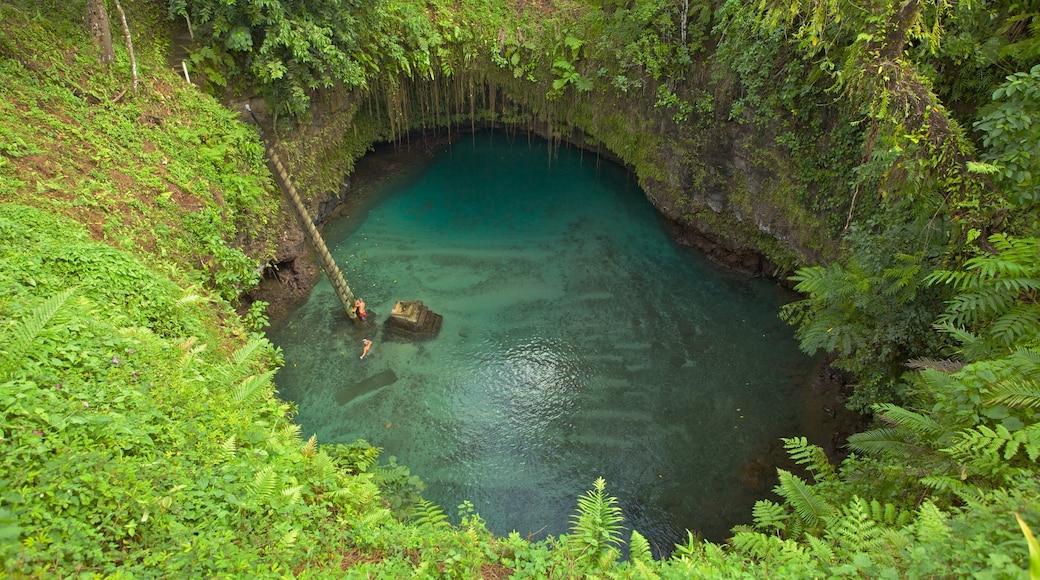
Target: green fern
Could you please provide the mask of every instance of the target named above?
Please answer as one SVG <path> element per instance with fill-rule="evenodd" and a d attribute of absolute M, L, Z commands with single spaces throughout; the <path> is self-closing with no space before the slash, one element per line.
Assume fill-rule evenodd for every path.
<path fill-rule="evenodd" d="M 785 499 L 787 505 L 791 507 L 796 515 L 805 523 L 808 528 L 818 528 L 833 512 L 833 508 L 813 491 L 811 487 L 798 477 L 785 470 L 777 469 L 780 481 L 779 485 L 775 487 L 774 491 Z"/>
<path fill-rule="evenodd" d="M 411 516 L 417 525 L 426 525 L 448 527 L 447 516 L 443 510 L 436 504 L 428 500 L 422 498 L 417 500 L 411 511 Z"/>
<path fill-rule="evenodd" d="M 1024 341 L 1034 341 L 1040 333 L 1040 282 L 1040 238 L 1012 238 L 1004 234 L 994 234 L 988 240 L 998 250 L 998 254 L 984 254 L 969 259 L 961 271 L 936 271 L 926 278 L 929 283 L 950 285 L 958 291 L 938 321 L 942 328 L 956 328 L 976 334 L 981 338 L 983 349 L 977 343 L 972 358 L 1003 353 Z"/>
<path fill-rule="evenodd" d="M 851 435 L 848 439 L 848 445 L 850 449 L 867 454 L 894 457 L 909 455 L 919 456 L 926 452 L 926 448 L 916 443 L 907 440 L 905 430 L 888 427 L 882 427 Z"/>
<path fill-rule="evenodd" d="M 876 417 L 890 423 L 911 431 L 916 434 L 929 439 L 935 439 L 944 433 L 945 429 L 937 421 L 926 415 L 908 410 L 892 403 L 886 403 L 874 406 Z M 926 377 L 945 378 L 945 374 L 927 370 L 920 373 Z"/>
<path fill-rule="evenodd" d="M 303 485 L 294 485 L 282 489 L 281 494 L 284 498 L 285 496 L 288 505 L 293 505 L 302 501 L 302 495 Z"/>
<path fill-rule="evenodd" d="M 278 545 L 284 550 L 292 549 L 295 545 L 298 539 L 299 533 L 299 529 L 293 528 L 284 534 L 278 541 Z"/>
<path fill-rule="evenodd" d="M 870 501 L 870 517 L 875 521 L 891 526 L 903 526 L 909 524 L 913 517 L 912 512 L 897 508 L 894 504 L 890 503 L 881 504 L 878 500 L 874 499 Z"/>
<path fill-rule="evenodd" d="M 231 401 L 236 404 L 247 406 L 252 404 L 270 393 L 273 387 L 272 380 L 276 371 L 272 370 L 259 375 L 251 375 L 241 382 L 232 392 L 231 397 Z"/>
<path fill-rule="evenodd" d="M 301 426 L 295 423 L 286 423 L 279 429 L 275 433 L 273 442 L 275 446 L 290 448 L 294 448 L 299 445 Z"/>
<path fill-rule="evenodd" d="M 1021 450 L 1029 462 L 1035 462 L 1040 455 L 1040 422 L 1011 433 L 1004 425 L 999 424 L 992 428 L 985 425 L 981 425 L 961 433 L 959 441 L 953 445 L 943 450 L 959 461 L 975 464 L 1002 464 L 1013 459 Z"/>
<path fill-rule="evenodd" d="M 0 336 L 0 352 L 4 353 L 0 367 L 0 378 L 8 378 L 21 364 L 23 359 L 40 335 L 46 330 L 48 326 L 61 324 L 68 319 L 63 308 L 67 302 L 77 291 L 73 288 L 69 288 L 52 296 L 34 309 L 24 321 L 9 328 Z"/>
<path fill-rule="evenodd" d="M 1008 375 L 995 382 L 990 384 L 990 391 L 985 402 L 989 405 L 996 405 L 1003 404 L 1011 407 L 1040 408 L 1040 352 L 1027 348 L 1020 348 L 1007 359 L 1010 366 Z"/>
<path fill-rule="evenodd" d="M 647 539 L 636 530 L 631 532 L 629 556 L 631 562 L 640 562 L 645 564 L 651 562 L 653 559 L 651 548 Z"/>
<path fill-rule="evenodd" d="M 780 552 L 780 539 L 773 536 L 758 532 L 746 531 L 741 531 L 734 534 L 730 540 L 731 545 L 740 553 L 751 558 L 758 560 L 766 560 L 771 558 Z"/>
<path fill-rule="evenodd" d="M 961 478 L 947 475 L 934 475 L 920 478 L 920 483 L 926 487 L 936 492 L 940 492 L 954 495 L 963 500 L 978 500 L 982 498 L 982 494 L 977 487 L 966 484 Z"/>
<path fill-rule="evenodd" d="M 263 340 L 258 339 L 251 340 L 236 351 L 232 356 L 231 362 L 234 367 L 243 367 L 249 363 L 263 344 Z"/>
<path fill-rule="evenodd" d="M 807 568 L 811 558 L 809 553 L 801 543 L 757 532 L 742 531 L 734 534 L 730 541 L 731 545 L 741 553 L 753 559 L 767 563 L 769 568 L 780 568 L 786 566 L 792 566 L 803 569 Z"/>
<path fill-rule="evenodd" d="M 876 428 L 849 436 L 848 443 L 850 448 L 864 453 L 897 457 L 909 455 L 920 456 L 934 453 L 934 447 L 937 441 L 945 435 L 946 429 L 933 419 L 921 413 L 914 412 L 889 403 L 874 406 L 876 417 L 893 426 Z M 919 373 L 927 385 L 928 378 L 946 380 L 946 375 L 937 371 L 926 370 Z"/>
<path fill-rule="evenodd" d="M 235 457 L 238 449 L 237 444 L 236 436 L 232 434 L 221 444 L 219 461 L 222 463 L 229 461 Z"/>
<path fill-rule="evenodd" d="M 332 458 L 322 449 L 310 456 L 310 467 L 313 471 L 316 480 L 321 481 L 332 477 L 339 472 Z"/>
<path fill-rule="evenodd" d="M 822 562 L 827 565 L 832 565 L 836 559 L 836 553 L 833 545 L 818 537 L 810 535 L 806 535 L 803 540 L 809 545 L 812 555 Z"/>
<path fill-rule="evenodd" d="M 810 470 L 817 482 L 836 479 L 836 471 L 824 451 L 820 446 L 809 444 L 807 438 L 803 437 L 781 438 L 785 449 L 792 460 Z"/>
<path fill-rule="evenodd" d="M 231 379 L 233 379 L 249 373 L 249 366 L 269 343 L 266 338 L 254 338 L 237 350 L 234 353 L 226 366 L 222 370 L 224 375 Z"/>
<path fill-rule="evenodd" d="M 604 564 L 613 563 L 619 554 L 617 548 L 621 543 L 621 523 L 623 518 L 616 498 L 605 495 L 605 479 L 597 478 L 594 483 L 594 488 L 578 499 L 578 513 L 572 517 L 572 534 L 567 537 L 567 545 L 577 561 L 603 568 Z"/>
<path fill-rule="evenodd" d="M 950 539 L 952 532 L 948 523 L 951 516 L 938 508 L 932 501 L 925 500 L 917 511 L 913 526 L 914 534 L 923 542 L 939 544 L 945 543 Z"/>
<path fill-rule="evenodd" d="M 755 503 L 752 511 L 755 529 L 765 532 L 786 530 L 786 520 L 790 517 L 783 505 L 777 503 L 770 500 L 760 500 Z"/>
<path fill-rule="evenodd" d="M 843 506 L 838 517 L 827 526 L 827 534 L 838 546 L 849 552 L 868 552 L 877 555 L 883 552 L 883 548 L 885 541 L 883 528 L 879 527 L 871 516 L 871 510 L 869 502 L 857 496 L 848 504 Z"/>
<path fill-rule="evenodd" d="M 257 472 L 253 479 L 253 481 L 246 486 L 249 496 L 249 500 L 252 505 L 259 506 L 270 502 L 275 497 L 278 477 L 273 466 L 269 465 Z"/>

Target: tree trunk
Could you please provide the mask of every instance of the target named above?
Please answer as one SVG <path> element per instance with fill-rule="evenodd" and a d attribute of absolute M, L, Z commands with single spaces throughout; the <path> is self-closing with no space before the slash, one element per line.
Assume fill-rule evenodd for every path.
<path fill-rule="evenodd" d="M 86 15 L 87 26 L 96 46 L 100 53 L 100 63 L 106 66 L 115 60 L 109 20 L 103 0 L 87 0 Z"/>
<path fill-rule="evenodd" d="M 121 5 L 119 0 L 115 0 L 115 4 L 120 16 L 125 35 L 131 65 L 132 75 L 132 87 L 135 94 L 138 89 L 138 81 L 137 68 L 130 30 L 127 21 L 125 13 Z"/>

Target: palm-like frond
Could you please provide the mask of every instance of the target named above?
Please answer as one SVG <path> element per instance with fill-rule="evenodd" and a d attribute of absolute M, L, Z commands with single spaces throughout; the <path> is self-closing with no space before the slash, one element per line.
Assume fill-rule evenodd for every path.
<path fill-rule="evenodd" d="M 985 402 L 989 405 L 995 405 L 1002 404 L 1012 407 L 1040 408 L 1040 383 L 1022 378 L 1015 378 L 1001 381 L 991 386 L 990 394 Z"/>
<path fill-rule="evenodd" d="M 851 435 L 848 439 L 848 446 L 855 451 L 873 455 L 898 456 L 904 455 L 919 456 L 927 452 L 926 448 L 915 442 L 909 440 L 907 430 L 899 428 L 882 427 Z"/>
<path fill-rule="evenodd" d="M 889 423 L 908 430 L 927 439 L 935 439 L 944 433 L 945 429 L 938 422 L 924 414 L 915 412 L 890 403 L 875 405 L 875 412 L 876 416 Z M 941 373 L 931 371 L 924 371 L 920 374 L 927 375 L 946 377 Z"/>

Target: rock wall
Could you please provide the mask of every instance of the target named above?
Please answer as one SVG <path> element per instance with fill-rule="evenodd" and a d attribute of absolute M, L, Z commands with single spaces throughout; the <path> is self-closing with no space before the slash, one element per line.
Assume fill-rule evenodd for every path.
<path fill-rule="evenodd" d="M 279 149 L 318 225 L 352 200 L 351 175 L 357 161 L 380 142 L 393 142 L 400 150 L 421 151 L 433 143 L 491 125 L 521 127 L 556 143 L 571 143 L 629 167 L 652 203 L 669 224 L 674 240 L 701 249 L 711 260 L 745 273 L 781 278 L 797 266 L 820 262 L 833 253 L 836 235 L 827 231 L 819 214 L 804 206 L 806 185 L 800 182 L 790 152 L 777 145 L 777 129 L 739 119 L 730 119 L 717 109 L 691 114 L 687 122 L 674 122 L 671 111 L 655 108 L 652 95 L 619 95 L 609 91 L 567 94 L 554 101 L 522 79 L 517 80 L 488 64 L 473 83 L 462 83 L 469 93 L 448 98 L 458 110 L 448 111 L 446 117 L 455 120 L 451 126 L 413 128 L 411 134 L 398 133 L 391 127 L 420 125 L 418 112 L 396 109 L 389 103 L 365 103 L 375 97 L 331 91 L 319 95 L 308 119 L 282 132 Z M 302 263 L 310 258 L 298 232 L 288 231 L 278 248 L 278 271 L 269 277 L 279 281 L 290 271 L 289 286 L 309 289 L 317 270 Z M 427 91 L 436 80 L 411 84 L 411 103 L 422 100 L 414 95 Z M 707 88 L 721 104 L 732 99 L 724 91 L 720 86 Z M 261 106 L 262 124 L 273 120 L 263 115 Z M 479 121 L 469 117 L 475 110 Z"/>

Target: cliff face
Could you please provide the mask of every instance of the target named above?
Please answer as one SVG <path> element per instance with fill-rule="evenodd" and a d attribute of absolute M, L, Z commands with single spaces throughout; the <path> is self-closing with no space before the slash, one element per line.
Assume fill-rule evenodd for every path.
<path fill-rule="evenodd" d="M 377 142 L 394 142 L 398 149 L 416 151 L 464 132 L 489 126 L 509 126 L 540 135 L 554 143 L 572 143 L 629 167 L 653 205 L 671 225 L 672 235 L 678 242 L 700 248 L 710 258 L 729 267 L 755 275 L 779 276 L 795 267 L 832 257 L 836 236 L 833 215 L 828 219 L 821 207 L 819 186 L 807 183 L 803 175 L 807 161 L 782 144 L 780 136 L 797 133 L 801 126 L 790 118 L 761 123 L 745 118 L 731 118 L 729 105 L 741 89 L 731 76 L 702 74 L 703 85 L 676 88 L 690 102 L 701 102 L 678 119 L 673 109 L 661 106 L 653 90 L 621 92 L 611 89 L 551 93 L 545 85 L 518 78 L 491 62 L 477 59 L 465 73 L 423 80 L 397 79 L 392 90 L 373 87 L 366 94 L 329 91 L 318 95 L 308 119 L 282 134 L 281 152 L 308 200 L 316 222 L 321 222 L 352 196 L 349 177 L 357 161 Z M 815 146 L 826 149 L 826 137 Z M 814 121 L 817 128 L 827 119 Z"/>

